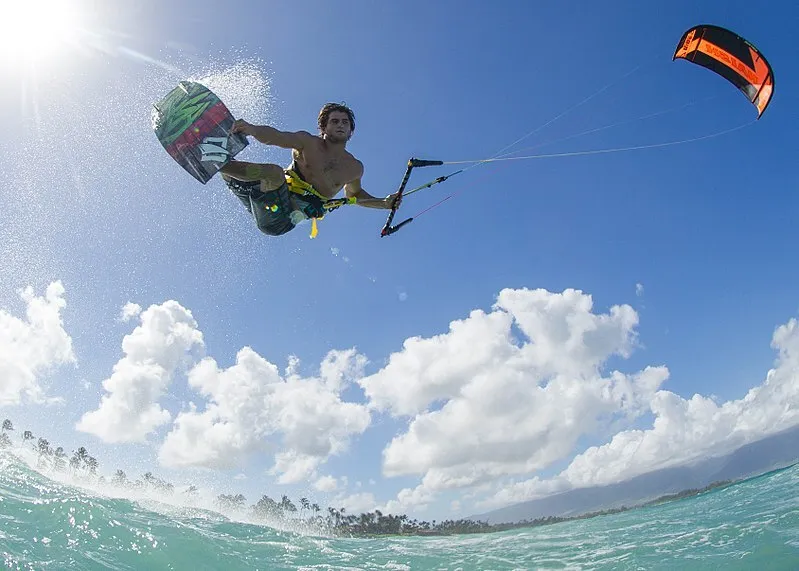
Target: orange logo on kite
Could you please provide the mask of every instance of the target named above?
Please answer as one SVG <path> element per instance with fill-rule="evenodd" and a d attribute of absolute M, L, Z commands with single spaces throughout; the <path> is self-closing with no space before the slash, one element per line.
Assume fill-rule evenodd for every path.
<path fill-rule="evenodd" d="M 685 41 L 683 45 L 683 49 L 684 51 L 688 51 L 691 43 L 693 40 L 696 30 L 691 30 L 687 35 Z"/>

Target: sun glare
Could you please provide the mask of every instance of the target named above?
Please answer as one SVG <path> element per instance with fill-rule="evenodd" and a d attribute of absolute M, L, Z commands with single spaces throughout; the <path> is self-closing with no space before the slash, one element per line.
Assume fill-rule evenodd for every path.
<path fill-rule="evenodd" d="M 42 65 L 52 62 L 68 51 L 77 41 L 81 31 L 81 23 L 76 2 L 68 0 L 0 0 L 0 10 L 2 14 L 2 20 L 0 24 L 0 59 L 5 65 L 14 67 L 33 64 Z"/>

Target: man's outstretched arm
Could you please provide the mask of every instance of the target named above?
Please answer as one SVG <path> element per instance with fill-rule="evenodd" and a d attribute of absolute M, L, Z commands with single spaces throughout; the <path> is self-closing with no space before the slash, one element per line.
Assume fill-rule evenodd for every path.
<path fill-rule="evenodd" d="M 347 198 L 356 198 L 356 204 L 364 207 L 382 209 L 391 209 L 396 197 L 396 193 L 383 198 L 376 198 L 365 191 L 361 186 L 361 180 L 359 178 L 345 185 L 345 191 Z"/>
<path fill-rule="evenodd" d="M 309 133 L 304 131 L 294 132 L 284 132 L 269 126 L 259 126 L 253 125 L 243 120 L 236 120 L 231 129 L 230 133 L 241 133 L 253 137 L 260 142 L 264 144 L 276 146 L 287 149 L 291 149 L 302 150 L 307 141 L 314 137 Z"/>

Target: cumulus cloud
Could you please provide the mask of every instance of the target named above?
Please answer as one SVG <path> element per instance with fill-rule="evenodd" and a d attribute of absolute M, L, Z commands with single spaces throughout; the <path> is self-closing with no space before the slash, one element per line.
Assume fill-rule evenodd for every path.
<path fill-rule="evenodd" d="M 335 491 L 338 487 L 338 483 L 335 477 L 328 475 L 319 477 L 314 483 L 313 486 L 317 491 L 326 492 L 330 492 Z"/>
<path fill-rule="evenodd" d="M 365 492 L 348 495 L 343 495 L 336 497 L 336 505 L 345 508 L 346 513 L 354 514 L 370 512 L 376 509 L 377 502 L 373 494 L 369 492 Z"/>
<path fill-rule="evenodd" d="M 127 322 L 133 318 L 135 318 L 139 316 L 142 310 L 141 306 L 135 303 L 129 302 L 123 306 L 120 312 L 119 320 L 123 322 Z"/>
<path fill-rule="evenodd" d="M 64 286 L 59 280 L 47 286 L 44 297 L 37 297 L 30 286 L 18 293 L 26 305 L 25 319 L 18 318 L 0 308 L 0 406 L 19 404 L 25 400 L 37 403 L 47 402 L 45 392 L 40 379 L 59 365 L 76 362 L 70 335 L 64 330 L 61 312 L 66 305 Z"/>
<path fill-rule="evenodd" d="M 390 500 L 382 507 L 382 511 L 389 513 L 423 512 L 435 498 L 435 492 L 423 484 L 413 488 L 403 488 L 397 495 L 396 500 Z"/>
<path fill-rule="evenodd" d="M 651 429 L 626 431 L 616 434 L 606 445 L 590 448 L 576 458 L 562 475 L 575 487 L 614 482 L 664 467 L 684 464 L 709 455 L 723 455 L 745 445 L 799 424 L 799 329 L 796 319 L 791 319 L 788 323 L 777 328 L 772 337 L 772 347 L 778 351 L 778 359 L 762 384 L 749 390 L 742 399 L 728 401 L 719 405 L 710 398 L 697 394 L 687 399 L 668 391 L 658 391 L 651 400 L 650 408 L 655 418 Z"/>
<path fill-rule="evenodd" d="M 106 392 L 96 410 L 85 413 L 75 427 L 79 430 L 96 435 L 106 442 L 143 442 L 149 434 L 172 419 L 170 413 L 159 404 L 178 370 L 189 365 L 196 360 L 195 353 L 200 353 L 204 347 L 203 336 L 190 312 L 175 301 L 168 301 L 160 305 L 152 305 L 140 315 L 141 324 L 131 333 L 123 338 L 122 347 L 125 356 L 114 365 L 112 375 L 101 383 Z"/>
<path fill-rule="evenodd" d="M 386 476 L 418 475 L 421 482 L 414 488 L 406 488 L 384 506 L 385 512 L 421 511 L 447 489 L 461 489 L 480 506 L 490 508 L 555 494 L 574 488 L 617 483 L 654 470 L 691 463 L 709 456 L 726 454 L 742 446 L 799 424 L 799 323 L 795 318 L 774 330 L 772 345 L 779 355 L 762 384 L 751 389 L 743 398 L 719 403 L 714 398 L 697 394 L 686 398 L 661 388 L 670 375 L 665 366 L 647 366 L 631 373 L 608 369 L 611 357 L 628 358 L 637 345 L 638 314 L 629 306 L 613 306 L 605 313 L 594 312 L 591 297 L 574 289 L 558 293 L 522 289 L 501 291 L 490 313 L 475 309 L 467 318 L 451 322 L 448 332 L 428 338 L 413 337 L 405 341 L 402 351 L 392 354 L 385 368 L 360 380 L 371 407 L 406 421 L 405 428 L 388 443 L 383 452 L 383 471 Z M 542 470 L 568 460 L 568 466 L 553 477 L 541 477 Z M 581 438 L 603 438 L 604 444 L 582 448 Z M 653 418 L 650 428 L 640 426 L 644 413 Z"/>
<path fill-rule="evenodd" d="M 667 370 L 655 367 L 628 374 L 615 371 L 602 374 L 602 366 L 613 355 L 628 356 L 635 343 L 636 312 L 629 306 L 613 306 L 607 314 L 593 314 L 591 296 L 571 289 L 558 294 L 540 290 L 505 290 L 500 293 L 491 313 L 475 310 L 466 319 L 452 322 L 448 333 L 426 339 L 412 338 L 405 341 L 403 351 L 391 355 L 387 367 L 360 382 L 373 407 L 398 416 L 411 416 L 407 430 L 394 438 L 383 451 L 383 470 L 386 475 L 422 475 L 426 490 L 438 490 L 471 486 L 512 474 L 526 474 L 546 467 L 570 454 L 579 438 L 607 427 L 621 419 L 634 419 L 645 411 L 649 399 L 667 377 Z"/>
<path fill-rule="evenodd" d="M 366 359 L 354 350 L 329 352 L 320 365 L 318 376 L 305 379 L 299 375 L 299 358 L 291 355 L 283 377 L 276 367 L 248 347 L 241 349 L 233 366 L 223 370 L 211 357 L 199 359 L 204 349 L 203 336 L 190 312 L 173 300 L 142 311 L 136 304 L 129 303 L 121 310 L 121 320 L 140 316 L 141 324 L 123 340 L 124 357 L 114 366 L 112 375 L 102 383 L 106 392 L 97 409 L 86 413 L 76 425 L 79 430 L 94 434 L 108 442 L 142 442 L 157 429 L 173 420 L 171 413 L 160 404 L 178 371 L 185 369 L 189 387 L 206 400 L 199 403 L 191 402 L 175 418 L 159 449 L 159 461 L 165 466 L 225 468 L 241 465 L 251 453 L 262 452 L 274 455 L 272 471 L 283 484 L 317 476 L 316 470 L 329 456 L 345 452 L 352 436 L 365 431 L 372 419 L 366 406 L 342 401 L 341 394 L 355 378 L 363 375 Z M 318 485 L 329 486 L 329 482 L 321 481 Z"/>
<path fill-rule="evenodd" d="M 187 370 L 188 385 L 200 397 L 179 412 L 158 453 L 162 464 L 173 467 L 240 468 L 251 454 L 264 451 L 275 459 L 270 471 L 282 483 L 310 480 L 317 491 L 332 492 L 347 490 L 347 479 L 318 475 L 318 468 L 332 456 L 345 453 L 354 437 L 369 428 L 373 411 L 399 418 L 402 427 L 383 449 L 383 473 L 388 476 L 417 476 L 420 481 L 381 506 L 368 492 L 337 496 L 336 502 L 354 512 L 378 508 L 389 513 L 423 511 L 444 491 L 458 489 L 464 493 L 455 504 L 470 500 L 489 508 L 588 486 L 620 482 L 652 470 L 688 463 L 710 454 L 722 454 L 799 423 L 799 323 L 794 319 L 776 329 L 771 342 L 778 355 L 764 382 L 740 399 L 721 403 L 702 395 L 683 397 L 661 388 L 670 375 L 665 366 L 647 366 L 625 373 L 608 366 L 630 356 L 637 345 L 638 314 L 627 304 L 596 312 L 591 296 L 571 288 L 558 294 L 543 290 L 507 289 L 500 292 L 490 311 L 475 310 L 437 336 L 409 338 L 381 370 L 364 377 L 367 360 L 354 349 L 328 352 L 314 377 L 301 377 L 299 358 L 290 355 L 284 372 L 246 346 L 238 352 L 235 364 L 222 369 L 213 358 L 200 359 L 204 340 L 190 312 L 173 300 L 144 310 L 130 302 L 121 311 L 120 320 L 140 318 L 140 325 L 122 341 L 124 356 L 114 367 L 97 410 L 86 413 L 76 427 L 111 442 L 140 442 L 173 417 L 160 403 L 178 371 Z M 59 315 L 65 304 L 63 286 L 54 282 L 43 297 L 36 297 L 30 288 L 20 294 L 27 305 L 26 321 L 0 311 L 0 405 L 44 398 L 38 377 L 54 366 L 76 360 Z M 342 395 L 355 382 L 363 389 L 368 403 L 345 402 Z M 552 477 L 540 476 L 542 470 L 569 461 L 567 467 Z M 603 443 L 586 449 L 582 442 L 587 436 Z M 643 414 L 651 416 L 652 426 L 640 426 Z"/>
<path fill-rule="evenodd" d="M 697 394 L 687 399 L 666 390 L 659 390 L 651 398 L 649 407 L 654 417 L 651 428 L 619 431 L 606 444 L 591 447 L 575 457 L 564 471 L 549 479 L 533 478 L 502 487 L 480 504 L 486 507 L 495 507 L 545 496 L 575 488 L 616 483 L 659 469 L 688 464 L 701 458 L 724 455 L 745 445 L 799 424 L 799 326 L 796 319 L 791 319 L 788 323 L 778 327 L 772 336 L 772 347 L 779 352 L 774 368 L 769 370 L 763 383 L 749 390 L 743 398 L 718 404 L 713 399 Z"/>
<path fill-rule="evenodd" d="M 370 423 L 370 412 L 362 405 L 343 401 L 340 394 L 354 379 L 362 374 L 366 359 L 354 350 L 329 352 L 321 364 L 318 377 L 304 378 L 298 375 L 299 361 L 295 356 L 290 359 L 285 378 L 281 376 L 277 367 L 246 346 L 238 352 L 235 365 L 221 370 L 213 359 L 207 357 L 188 373 L 189 385 L 207 400 L 202 411 L 195 404 L 177 416 L 172 431 L 167 435 L 159 454 L 160 462 L 169 466 L 229 467 L 242 463 L 249 454 L 261 450 L 277 450 L 272 473 L 278 475 L 281 483 L 294 482 L 315 476 L 315 471 L 328 457 L 346 451 L 351 436 L 364 432 Z"/>

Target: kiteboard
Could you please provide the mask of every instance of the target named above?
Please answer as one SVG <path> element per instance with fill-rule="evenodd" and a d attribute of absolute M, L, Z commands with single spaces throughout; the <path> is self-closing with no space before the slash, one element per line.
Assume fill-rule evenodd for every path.
<path fill-rule="evenodd" d="M 249 144 L 244 134 L 229 134 L 234 119 L 227 107 L 213 92 L 200 83 L 189 81 L 182 81 L 153 107 L 153 128 L 158 139 L 171 157 L 197 180 L 205 184 L 226 164 Z"/>

